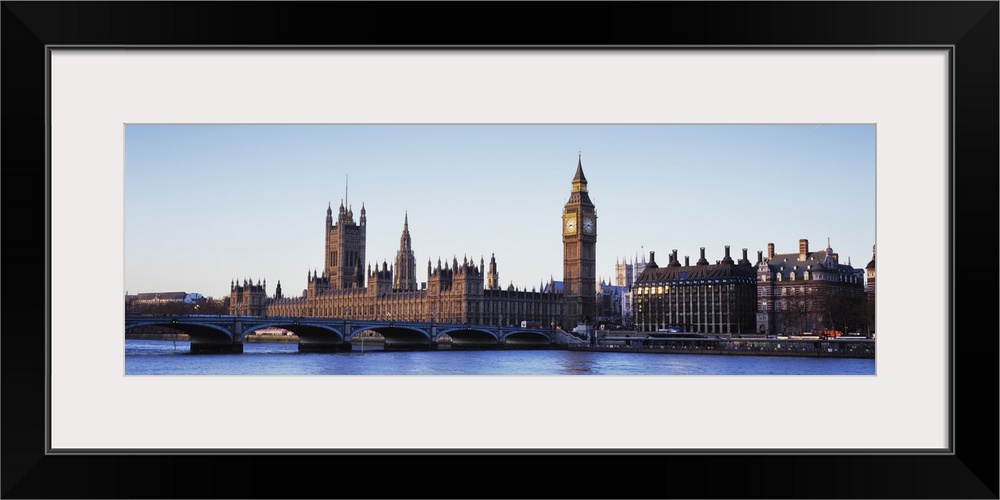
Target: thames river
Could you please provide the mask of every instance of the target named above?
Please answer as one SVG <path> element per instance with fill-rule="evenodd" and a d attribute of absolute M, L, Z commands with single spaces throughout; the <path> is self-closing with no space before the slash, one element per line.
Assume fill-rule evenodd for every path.
<path fill-rule="evenodd" d="M 875 375 L 875 359 L 724 355 L 624 353 L 556 350 L 410 351 L 384 351 L 370 349 L 345 353 L 299 353 L 295 343 L 245 343 L 243 354 L 191 354 L 189 341 L 127 339 L 125 343 L 125 375 L 870 375 Z"/>

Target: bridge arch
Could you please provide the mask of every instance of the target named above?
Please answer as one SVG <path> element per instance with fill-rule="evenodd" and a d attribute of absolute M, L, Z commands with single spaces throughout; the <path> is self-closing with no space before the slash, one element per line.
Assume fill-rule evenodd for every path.
<path fill-rule="evenodd" d="M 276 319 L 272 321 L 255 322 L 246 325 L 239 338 L 241 340 L 254 331 L 266 328 L 280 328 L 293 332 L 301 341 L 305 340 L 307 343 L 311 341 L 323 341 L 326 343 L 341 343 L 345 341 L 345 335 L 343 331 L 335 326 L 326 324 L 309 322 L 303 322 L 286 319 Z"/>
<path fill-rule="evenodd" d="M 552 344 L 552 338 L 548 333 L 543 330 L 535 329 L 519 329 L 505 332 L 503 335 L 503 343 L 508 344 L 537 345 Z"/>
<path fill-rule="evenodd" d="M 447 334 L 452 340 L 452 344 L 457 346 L 464 345 L 474 345 L 489 344 L 494 345 L 500 343 L 500 338 L 497 332 L 490 329 L 472 326 L 460 325 L 455 326 L 437 327 L 434 338 L 435 341 L 439 340 L 442 336 Z"/>
<path fill-rule="evenodd" d="M 170 328 L 186 333 L 191 341 L 196 342 L 219 343 L 226 342 L 233 343 L 235 337 L 231 329 L 216 322 L 193 321 L 168 317 L 160 318 L 145 318 L 137 320 L 126 321 L 125 326 L 126 332 L 135 328 L 149 326 Z"/>
<path fill-rule="evenodd" d="M 398 344 L 399 345 L 430 345 L 434 340 L 428 330 L 415 326 L 400 324 L 388 323 L 359 323 L 351 325 L 351 333 L 347 340 L 351 340 L 357 335 L 365 331 L 373 331 L 378 333 L 385 339 L 386 345 Z"/>

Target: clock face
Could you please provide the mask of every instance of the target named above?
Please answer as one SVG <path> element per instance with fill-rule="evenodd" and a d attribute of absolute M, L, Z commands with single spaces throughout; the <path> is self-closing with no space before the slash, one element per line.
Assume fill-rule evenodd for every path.
<path fill-rule="evenodd" d="M 576 229 L 576 217 L 570 217 L 565 220 L 565 229 L 567 233 L 575 233 Z"/>
<path fill-rule="evenodd" d="M 594 220 L 591 218 L 584 218 L 583 223 L 583 227 L 585 232 L 588 233 L 593 233 L 594 231 Z"/>

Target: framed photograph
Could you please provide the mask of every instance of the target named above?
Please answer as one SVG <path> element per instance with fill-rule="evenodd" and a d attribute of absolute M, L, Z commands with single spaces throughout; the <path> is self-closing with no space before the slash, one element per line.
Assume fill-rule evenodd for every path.
<path fill-rule="evenodd" d="M 112 3 L 4 2 L 4 166 L 19 192 L 44 192 L 39 208 L 18 200 L 7 216 L 22 214 L 40 248 L 18 267 L 45 269 L 41 290 L 8 299 L 8 318 L 35 320 L 4 335 L 4 454 L 3 496 L 288 497 L 324 481 L 254 481 L 254 469 L 280 464 L 280 475 L 318 466 L 342 478 L 344 496 L 446 496 L 453 486 L 420 485 L 423 477 L 538 468 L 556 480 L 527 495 L 514 484 L 498 484 L 488 496 L 671 496 L 671 477 L 699 483 L 686 497 L 883 497 L 997 498 L 997 465 L 975 458 L 996 455 L 996 441 L 979 439 L 978 421 L 997 422 L 995 395 L 996 341 L 995 326 L 960 313 L 964 256 L 978 254 L 996 227 L 998 3 L 645 3 L 611 7 L 580 3 L 581 14 L 599 25 L 612 13 L 612 42 L 568 28 L 567 22 L 513 3 L 501 12 L 469 4 L 467 12 L 490 10 L 490 20 L 473 32 L 453 25 L 409 27 L 405 20 L 455 9 L 433 4 Z M 311 131 L 335 127 L 345 142 L 372 144 L 349 160 L 368 170 L 368 189 L 423 191 L 412 209 L 391 194 L 382 198 L 394 212 L 378 216 L 389 241 L 410 229 L 418 211 L 456 204 L 497 218 L 522 200 L 489 183 L 495 168 L 421 166 L 423 182 L 358 158 L 379 150 L 428 155 L 443 164 L 503 133 L 512 162 L 515 150 L 549 154 L 553 144 L 586 138 L 610 151 L 593 155 L 608 166 L 589 180 L 633 177 L 599 224 L 611 234 L 613 216 L 649 219 L 650 234 L 665 232 L 666 222 L 710 210 L 696 198 L 672 205 L 665 193 L 680 188 L 710 192 L 721 174 L 679 176 L 668 168 L 611 172 L 640 154 L 645 127 L 792 127 L 784 140 L 801 146 L 818 129 L 856 130 L 869 138 L 874 171 L 853 183 L 848 156 L 834 149 L 798 162 L 796 175 L 779 175 L 780 165 L 752 164 L 753 152 L 769 139 L 744 139 L 745 197 L 719 214 L 762 239 L 798 229 L 790 220 L 839 220 L 837 227 L 874 226 L 873 240 L 851 254 L 859 271 L 878 244 L 877 354 L 872 371 L 859 374 L 838 370 L 784 376 L 655 373 L 647 376 L 531 374 L 329 376 L 270 372 L 130 373 L 122 338 L 123 303 L 137 259 L 127 235 L 141 230 L 162 242 L 143 267 L 180 275 L 173 254 L 201 255 L 205 276 L 257 250 L 262 267 L 318 245 L 269 232 L 292 227 L 288 213 L 260 207 L 311 206 L 316 193 L 347 189 L 348 179 L 297 179 L 286 163 L 306 160 L 266 147 L 280 129 L 307 150 L 330 140 Z M 588 144 L 570 150 L 564 188 L 551 193 L 563 241 L 578 229 L 560 214 L 575 166 L 588 167 Z M 521 45 L 495 31 L 514 24 L 531 33 L 565 34 L 566 43 Z M 199 168 L 198 151 L 248 151 L 224 171 Z M 341 272 L 329 259 L 323 272 L 284 286 L 291 297 Z M 231 472 L 208 493 L 181 479 L 221 468 Z M 151 214 L 188 212 L 201 240 Z M 466 197 L 457 194 L 461 182 L 434 193 L 433 176 L 468 177 Z M 395 479 L 375 493 L 361 485 L 373 469 Z M 535 227 L 496 229 L 506 241 L 529 240 Z M 497 340 L 519 332 L 483 311 L 477 320 L 497 325 Z M 676 158 L 716 155 L 719 148 L 681 149 Z M 191 199 L 217 189 L 219 203 L 194 207 Z M 522 185 L 550 175 L 540 166 L 522 176 Z M 477 224 L 461 215 L 450 218 L 471 234 Z M 873 222 L 853 211 L 871 199 Z M 203 252 L 194 245 L 217 238 L 227 243 Z M 539 266 L 559 278 L 563 265 L 556 261 Z M 487 257 L 476 253 L 471 266 L 485 273 Z M 597 230 L 584 210 L 579 231 Z M 376 256 L 394 257 L 396 247 L 380 245 Z M 456 131 L 441 142 L 424 132 Z M 714 19 L 696 31 L 692 19 Z M 664 248 L 655 259 L 677 259 Z M 615 141 L 613 129 L 631 132 Z M 694 241 L 680 234 L 665 241 Z M 718 481 L 721 472 L 740 481 Z"/>

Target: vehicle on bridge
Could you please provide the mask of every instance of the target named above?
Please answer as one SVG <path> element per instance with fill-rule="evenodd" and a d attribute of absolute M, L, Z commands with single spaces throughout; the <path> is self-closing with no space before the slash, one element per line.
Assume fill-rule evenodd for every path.
<path fill-rule="evenodd" d="M 521 324 L 521 328 L 525 328 L 542 329 L 543 327 L 542 323 L 541 322 L 533 321 L 522 321 Z"/>

